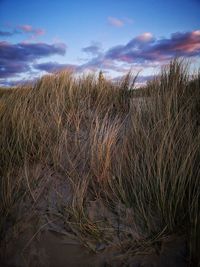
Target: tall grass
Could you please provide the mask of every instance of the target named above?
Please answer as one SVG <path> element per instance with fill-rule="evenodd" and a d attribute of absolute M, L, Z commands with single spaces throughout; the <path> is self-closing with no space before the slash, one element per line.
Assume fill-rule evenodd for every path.
<path fill-rule="evenodd" d="M 199 117 L 200 103 L 200 74 L 190 81 L 187 66 L 182 62 L 175 60 L 163 69 L 160 76 L 143 88 L 144 97 L 134 98 L 133 86 L 130 74 L 117 85 L 101 77 L 97 79 L 93 74 L 79 78 L 74 78 L 73 74 L 66 72 L 44 77 L 33 86 L 13 89 L 9 94 L 0 93 L 0 195 L 1 233 L 3 238 L 5 226 L 12 214 L 12 209 L 25 194 L 31 194 L 31 188 L 37 186 L 33 178 L 26 179 L 26 168 L 32 164 L 41 163 L 55 170 L 65 177 L 71 184 L 73 189 L 72 200 L 63 212 L 64 216 L 70 213 L 70 220 L 68 224 L 76 228 L 80 238 L 91 247 L 91 242 L 104 240 L 107 245 L 119 242 L 119 246 L 133 255 L 140 246 L 153 246 L 158 241 L 171 234 L 176 234 L 184 237 L 187 241 L 189 248 L 189 259 L 192 264 L 199 264 L 200 234 L 199 226 L 200 222 L 200 197 L 199 193 L 200 179 L 200 121 Z M 118 223 L 108 219 L 98 221 L 97 216 L 90 216 L 89 203 L 99 200 L 110 215 L 115 213 Z"/>

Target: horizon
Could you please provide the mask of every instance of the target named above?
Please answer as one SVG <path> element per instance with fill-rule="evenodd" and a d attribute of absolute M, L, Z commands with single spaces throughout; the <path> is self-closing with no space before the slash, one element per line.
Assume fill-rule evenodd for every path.
<path fill-rule="evenodd" d="M 200 7 L 200 0 L 192 0 L 159 2 L 154 0 L 136 1 L 127 0 L 123 1 L 84 1 L 81 6 L 81 1 L 49 1 L 45 0 L 32 2 L 28 1 L 0 0 L 0 86 L 7 86 L 21 82 L 30 81 L 49 73 L 53 73 L 60 70 L 69 69 L 78 74 L 90 72 L 97 72 L 101 70 L 108 78 L 115 79 L 122 76 L 131 70 L 135 74 L 139 73 L 140 83 L 144 83 L 157 73 L 161 66 L 167 63 L 176 56 L 188 59 L 192 64 L 191 72 L 200 67 L 200 23 L 198 11 Z"/>

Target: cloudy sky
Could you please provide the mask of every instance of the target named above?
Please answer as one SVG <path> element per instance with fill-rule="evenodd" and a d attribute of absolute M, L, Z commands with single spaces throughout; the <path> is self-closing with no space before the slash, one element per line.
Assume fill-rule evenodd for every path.
<path fill-rule="evenodd" d="M 108 0 L 94 1 L 84 0 L 80 1 L 54 0 L 0 0 L 0 84 L 4 85 L 13 83 L 23 80 L 32 80 L 46 73 L 50 73 L 67 68 L 73 69 L 77 73 L 102 70 L 109 77 L 116 77 L 124 75 L 130 68 L 134 73 L 140 72 L 142 82 L 155 74 L 160 66 L 176 56 L 185 57 L 189 59 L 195 67 L 200 67 L 200 0 L 170 0 L 166 1 L 146 0 Z"/>

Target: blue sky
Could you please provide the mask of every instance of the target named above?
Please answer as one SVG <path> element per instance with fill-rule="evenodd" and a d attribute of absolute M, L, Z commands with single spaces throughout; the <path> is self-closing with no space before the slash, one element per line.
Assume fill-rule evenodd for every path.
<path fill-rule="evenodd" d="M 200 5 L 200 0 L 176 0 L 172 1 L 140 0 L 91 1 L 39 0 L 32 1 L 18 0 L 0 0 L 0 84 L 7 84 L 12 82 L 30 79 L 56 71 L 69 68 L 78 73 L 102 70 L 110 77 L 115 77 L 123 75 L 131 68 L 136 73 L 142 69 L 141 75 L 148 77 L 157 72 L 158 68 L 176 56 L 189 58 L 196 67 L 200 66 L 200 19 L 199 15 Z"/>

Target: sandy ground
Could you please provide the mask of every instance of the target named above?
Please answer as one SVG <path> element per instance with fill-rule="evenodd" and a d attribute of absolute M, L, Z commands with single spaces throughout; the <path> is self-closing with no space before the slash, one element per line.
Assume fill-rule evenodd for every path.
<path fill-rule="evenodd" d="M 13 215 L 15 218 L 15 223 L 11 224 L 6 223 L 6 229 L 5 234 L 0 243 L 0 267 L 91 267 L 106 267 L 114 266 L 118 267 L 122 266 L 137 267 L 180 267 L 187 267 L 186 256 L 186 243 L 183 237 L 172 236 L 164 239 L 157 247 L 141 250 L 139 254 L 130 254 L 128 249 L 123 249 L 115 245 L 115 241 L 111 244 L 101 243 L 93 243 L 93 251 L 88 248 L 88 244 L 80 240 L 79 236 L 70 231 L 66 226 L 66 221 L 59 215 L 59 211 L 71 200 L 72 190 L 69 183 L 59 174 L 54 172 L 50 169 L 37 165 L 30 169 L 28 175 L 32 177 L 37 181 L 35 189 L 33 187 L 29 195 L 21 202 L 16 205 Z M 88 215 L 92 221 L 105 218 L 114 228 L 117 222 L 114 214 L 112 214 L 98 201 L 91 201 L 88 205 Z M 119 225 L 122 228 L 129 226 Z M 113 240 L 118 239 L 114 235 Z M 130 221 L 129 228 L 132 225 Z M 127 238 L 123 237 L 123 240 Z"/>

